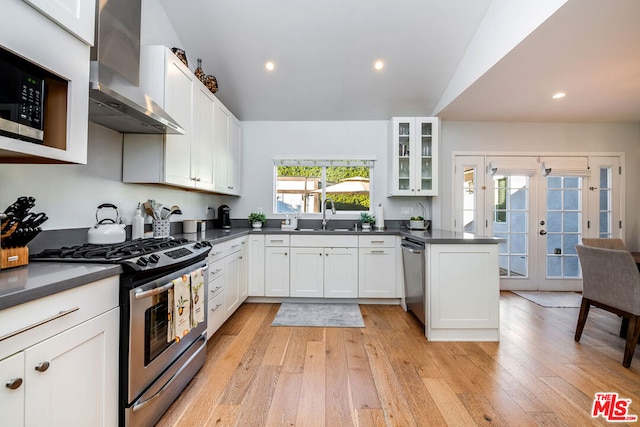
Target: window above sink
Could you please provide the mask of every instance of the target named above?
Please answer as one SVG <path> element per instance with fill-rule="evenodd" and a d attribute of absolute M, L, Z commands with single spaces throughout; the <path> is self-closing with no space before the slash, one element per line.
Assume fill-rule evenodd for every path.
<path fill-rule="evenodd" d="M 371 202 L 373 169 L 375 161 L 371 159 L 282 159 L 274 159 L 274 178 L 273 213 L 278 214 L 293 214 L 309 218 L 319 218 L 322 214 L 322 201 L 332 200 L 336 210 L 336 215 L 344 217 L 354 217 L 371 210 Z"/>

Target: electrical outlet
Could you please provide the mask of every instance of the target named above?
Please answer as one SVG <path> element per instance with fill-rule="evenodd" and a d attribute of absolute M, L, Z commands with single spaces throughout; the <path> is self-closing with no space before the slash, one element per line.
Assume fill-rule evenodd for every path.
<path fill-rule="evenodd" d="M 402 214 L 405 215 L 412 215 L 413 213 L 413 207 L 402 207 Z"/>

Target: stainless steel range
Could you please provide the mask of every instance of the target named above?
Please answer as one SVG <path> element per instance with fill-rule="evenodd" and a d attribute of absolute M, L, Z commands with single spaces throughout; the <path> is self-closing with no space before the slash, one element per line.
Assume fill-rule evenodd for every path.
<path fill-rule="evenodd" d="M 207 268 L 207 255 L 211 248 L 210 242 L 191 242 L 185 239 L 162 238 L 158 239 L 139 239 L 111 245 L 97 245 L 91 244 L 47 250 L 31 256 L 32 260 L 42 261 L 116 263 L 121 265 L 124 271 L 120 280 L 120 422 L 121 426 L 151 426 L 159 419 L 204 363 L 206 355 L 206 329 L 207 297 L 202 299 L 204 319 L 178 340 L 167 339 L 171 323 L 168 319 L 169 307 L 172 300 L 175 280 Z"/>

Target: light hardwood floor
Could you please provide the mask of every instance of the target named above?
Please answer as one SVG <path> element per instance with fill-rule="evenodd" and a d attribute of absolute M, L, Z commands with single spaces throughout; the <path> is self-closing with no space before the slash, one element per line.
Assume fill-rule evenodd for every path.
<path fill-rule="evenodd" d="M 501 339 L 500 343 L 428 342 L 418 321 L 399 306 L 360 305 L 366 328 L 295 328 L 270 326 L 280 304 L 244 304 L 209 341 L 207 362 L 159 422 L 158 426 L 439 426 L 575 426 L 608 424 L 602 417 L 593 420 L 590 415 L 595 392 L 618 392 L 621 398 L 633 399 L 629 413 L 640 416 L 640 354 L 638 350 L 629 370 L 621 366 L 625 339 L 618 337 L 620 320 L 614 315 L 592 307 L 580 344 L 573 340 L 578 308 L 543 308 L 508 291 L 501 294 Z"/>

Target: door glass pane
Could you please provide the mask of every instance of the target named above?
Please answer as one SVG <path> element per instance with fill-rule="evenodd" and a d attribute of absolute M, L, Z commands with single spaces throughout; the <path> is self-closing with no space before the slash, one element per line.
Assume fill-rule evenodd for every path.
<path fill-rule="evenodd" d="M 576 278 L 580 277 L 579 265 L 575 247 L 581 239 L 582 215 L 582 177 L 547 177 L 546 181 L 547 185 L 546 193 L 547 199 L 546 232 L 546 278 Z"/>
<path fill-rule="evenodd" d="M 600 184 L 599 197 L 599 238 L 612 238 L 612 206 L 611 199 L 612 195 L 611 172 L 612 174 L 611 167 L 600 167 L 600 179 L 599 186 Z"/>
<path fill-rule="evenodd" d="M 499 245 L 499 253 L 500 273 L 501 277 L 528 277 L 528 229 L 529 207 L 529 178 L 525 176 L 515 176 L 499 177 L 495 176 L 494 181 L 494 195 L 493 226 L 494 236 L 506 239 L 507 243 Z"/>
<path fill-rule="evenodd" d="M 410 153 L 411 123 L 407 122 L 398 122 L 398 139 L 397 143 L 398 151 L 398 190 L 410 190 L 410 177 L 412 172 L 411 170 Z"/>
<path fill-rule="evenodd" d="M 464 167 L 463 193 L 463 231 L 466 232 L 475 233 L 477 229 L 476 220 L 476 195 L 477 197 L 476 188 L 476 167 Z"/>

